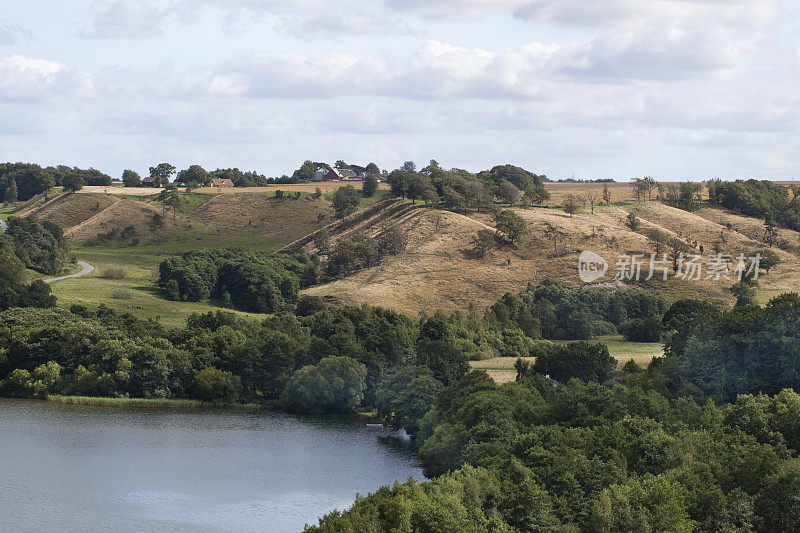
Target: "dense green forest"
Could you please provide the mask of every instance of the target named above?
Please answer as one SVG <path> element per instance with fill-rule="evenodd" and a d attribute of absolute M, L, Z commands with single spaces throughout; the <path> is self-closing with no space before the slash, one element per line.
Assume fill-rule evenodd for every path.
<path fill-rule="evenodd" d="M 54 394 L 219 399 L 216 395 L 198 394 L 196 381 L 210 373 L 226 383 L 225 401 L 280 400 L 286 392 L 289 407 L 308 411 L 339 412 L 337 401 L 309 400 L 306 396 L 298 406 L 292 400 L 301 399 L 300 387 L 311 387 L 319 398 L 325 397 L 322 387 L 330 364 L 351 368 L 357 378 L 355 384 L 361 399 L 346 409 L 375 408 L 375 396 L 382 383 L 398 368 L 412 367 L 426 371 L 442 385 L 455 384 L 468 370 L 467 360 L 500 354 L 528 355 L 534 343 L 518 330 L 502 331 L 487 327 L 483 320 L 458 314 L 439 313 L 416 321 L 392 311 L 369 306 L 340 308 L 326 307 L 319 299 L 303 297 L 291 308 L 260 321 L 238 318 L 229 313 L 193 315 L 184 329 L 170 330 L 151 320 L 142 320 L 101 307 L 96 312 L 77 305 L 67 310 L 13 309 L 0 314 L 0 348 L 3 354 L 0 375 L 7 376 L 4 393 L 19 396 Z M 59 368 L 59 379 L 43 390 L 13 386 L 10 374 L 33 376 L 39 367 L 52 363 Z M 317 367 L 330 358 L 345 358 L 323 364 L 312 372 L 304 367 Z"/>
<path fill-rule="evenodd" d="M 563 384 L 544 379 L 527 365 L 518 364 L 518 381 L 498 386 L 484 373 L 474 370 L 454 385 L 439 390 L 432 407 L 422 416 L 413 399 L 430 396 L 432 387 L 423 381 L 415 385 L 420 390 L 397 399 L 400 423 L 414 433 L 426 474 L 437 477 L 431 482 L 397 484 L 357 500 L 351 509 L 326 516 L 311 531 L 754 531 L 798 531 L 800 511 L 800 396 L 797 392 L 800 297 L 793 294 L 777 298 L 763 309 L 756 307 L 706 315 L 703 302 L 682 301 L 669 311 L 667 325 L 683 324 L 670 332 L 679 347 L 643 371 L 632 368 L 616 376 L 587 375 L 587 368 L 603 368 L 603 352 L 585 348 L 583 357 L 572 354 L 562 369 L 574 368 L 574 377 Z M 719 383 L 735 382 L 732 390 L 717 387 Z"/>
<path fill-rule="evenodd" d="M 15 255 L 26 267 L 41 273 L 54 275 L 60 273 L 67 261 L 67 245 L 60 227 L 47 221 L 40 222 L 35 217 L 31 216 L 26 218 L 13 217 L 9 219 L 6 235 L 13 246 Z"/>

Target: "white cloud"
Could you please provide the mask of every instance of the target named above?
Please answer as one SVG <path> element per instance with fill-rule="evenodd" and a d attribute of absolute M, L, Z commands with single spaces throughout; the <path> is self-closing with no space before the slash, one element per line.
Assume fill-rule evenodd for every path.
<path fill-rule="evenodd" d="M 78 98 L 91 96 L 94 92 L 94 83 L 90 75 L 86 73 L 56 62 L 42 59 L 29 58 L 21 55 L 13 55 L 0 60 L 0 101 L 40 101 L 52 97 L 69 97 Z"/>
<path fill-rule="evenodd" d="M 218 66 L 207 80 L 198 82 L 198 90 L 214 96 L 270 98 L 329 98 L 358 95 L 434 100 L 449 98 L 522 99 L 538 97 L 542 83 L 541 75 L 552 67 L 548 64 L 560 47 L 532 43 L 521 48 L 495 53 L 478 48 L 470 49 L 431 40 L 408 57 L 335 54 L 319 58 L 294 54 L 265 54 L 228 61 Z"/>
<path fill-rule="evenodd" d="M 166 11 L 188 22 L 199 20 L 201 14 L 210 9 L 227 13 L 226 22 L 272 22 L 273 26 L 281 31 L 302 39 L 338 38 L 347 35 L 395 35 L 413 33 L 409 23 L 401 16 L 388 9 L 381 0 L 342 0 L 332 3 L 328 0 L 173 0 Z"/>
<path fill-rule="evenodd" d="M 160 26 L 163 18 L 159 10 L 145 0 L 93 0 L 90 7 L 90 12 L 93 19 L 91 29 L 85 32 L 85 36 L 100 38 L 142 38 L 163 35 Z"/>
<path fill-rule="evenodd" d="M 19 43 L 23 41 L 33 41 L 34 37 L 31 32 L 16 25 L 8 23 L 0 23 L 0 46 L 8 46 Z"/>
<path fill-rule="evenodd" d="M 515 9 L 514 13 L 519 19 L 541 21 L 563 25 L 576 26 L 605 30 L 611 29 L 645 27 L 654 23 L 671 24 L 678 22 L 700 22 L 710 24 L 721 23 L 730 26 L 752 27 L 763 24 L 773 19 L 777 12 L 777 0 L 762 0 L 755 2 L 751 0 L 554 0 L 532 0 Z"/>

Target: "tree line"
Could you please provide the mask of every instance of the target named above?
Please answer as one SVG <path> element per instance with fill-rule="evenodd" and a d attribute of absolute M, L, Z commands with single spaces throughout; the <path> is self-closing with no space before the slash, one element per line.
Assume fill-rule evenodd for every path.
<path fill-rule="evenodd" d="M 19 201 L 26 201 L 39 194 L 47 194 L 53 187 L 62 186 L 69 190 L 78 190 L 84 185 L 90 185 L 107 186 L 112 184 L 112 177 L 94 168 L 83 169 L 61 165 L 46 167 L 30 163 L 0 163 L 0 199 L 7 204 Z"/>
<path fill-rule="evenodd" d="M 502 327 L 513 325 L 520 328 L 528 337 L 535 339 L 563 339 L 588 340 L 600 335 L 613 335 L 619 332 L 630 334 L 631 329 L 644 323 L 652 324 L 653 333 L 647 339 L 637 338 L 629 340 L 659 341 L 662 317 L 667 308 L 667 302 L 662 298 L 641 290 L 631 289 L 608 290 L 593 288 L 572 289 L 557 280 L 547 278 L 537 286 L 530 285 L 527 290 L 517 294 L 506 294 L 491 307 L 488 320 Z"/>
<path fill-rule="evenodd" d="M 712 204 L 720 205 L 737 213 L 758 218 L 764 219 L 767 224 L 775 225 L 776 222 L 794 230 L 800 230 L 800 185 L 784 186 L 765 180 L 761 181 L 751 180 L 739 180 L 732 182 L 723 182 L 719 180 L 708 182 L 709 198 Z"/>
<path fill-rule="evenodd" d="M 428 166 L 417 172 L 416 167 L 412 162 L 408 162 L 400 168 L 389 173 L 387 178 L 393 195 L 404 199 L 421 200 L 427 205 L 439 205 L 454 211 L 474 210 L 480 212 L 494 210 L 495 197 L 510 205 L 540 205 L 550 197 L 544 186 L 545 176 L 539 176 L 514 165 L 500 165 L 476 174 L 460 169 L 444 170 L 433 159 Z"/>

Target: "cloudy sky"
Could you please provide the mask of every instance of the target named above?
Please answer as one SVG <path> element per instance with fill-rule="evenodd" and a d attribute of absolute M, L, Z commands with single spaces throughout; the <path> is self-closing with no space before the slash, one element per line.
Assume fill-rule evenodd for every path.
<path fill-rule="evenodd" d="M 305 159 L 376 164 L 391 169 L 410 159 L 422 164 L 435 157 L 443 166 L 478 170 L 509 162 L 555 178 L 653 176 L 659 179 L 800 176 L 800 2 L 772 0 L 29 0 L 5 3 L 0 14 L 0 160 L 93 166 L 117 176 L 125 167 L 142 171 L 163 160 L 182 168 L 196 162 L 208 168 L 236 166 L 272 175 L 288 174 Z"/>

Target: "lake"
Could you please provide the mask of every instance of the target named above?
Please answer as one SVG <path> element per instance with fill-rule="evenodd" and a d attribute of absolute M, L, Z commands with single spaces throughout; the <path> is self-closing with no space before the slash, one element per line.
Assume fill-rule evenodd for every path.
<path fill-rule="evenodd" d="M 365 494 L 396 480 L 424 479 L 414 453 L 396 432 L 337 419 L 302 417 L 268 411 L 183 410 L 152 410 L 70 406 L 46 402 L 0 400 L 0 531 L 266 531 L 273 532 L 298 531 L 330 510 L 348 508 L 357 493 Z"/>

